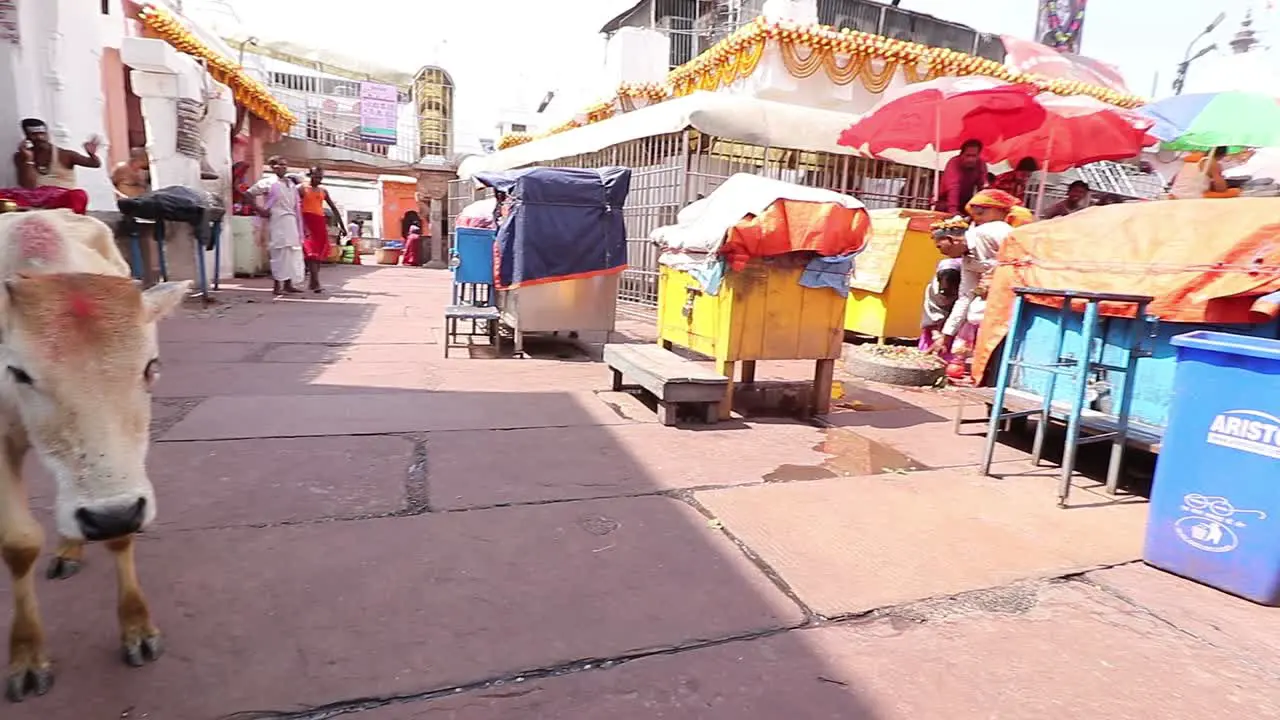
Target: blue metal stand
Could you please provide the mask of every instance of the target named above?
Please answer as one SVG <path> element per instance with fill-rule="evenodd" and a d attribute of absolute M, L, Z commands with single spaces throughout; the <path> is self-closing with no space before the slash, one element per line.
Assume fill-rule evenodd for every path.
<path fill-rule="evenodd" d="M 158 255 L 158 262 L 160 278 L 161 282 L 168 282 L 167 266 L 165 244 L 165 221 L 156 221 L 154 232 Z"/>
<path fill-rule="evenodd" d="M 145 283 L 146 275 L 146 270 L 144 256 L 142 247 L 141 228 L 137 221 L 129 220 L 132 223 L 129 229 L 130 249 L 130 261 L 132 277 L 137 281 Z"/>
<path fill-rule="evenodd" d="M 209 299 L 210 284 L 206 264 L 206 258 L 204 246 L 197 238 L 193 237 L 194 259 L 197 269 L 198 278 L 202 301 L 207 303 Z M 222 220 L 212 222 L 210 230 L 214 253 L 213 289 L 218 289 L 218 270 L 220 262 L 220 247 Z"/>
<path fill-rule="evenodd" d="M 127 222 L 132 223 L 129 229 L 130 247 L 130 257 L 131 273 L 134 279 L 146 283 L 147 270 L 143 252 L 142 225 L 135 219 L 130 218 Z M 165 221 L 155 221 L 152 225 L 152 237 L 157 249 L 157 259 L 159 268 L 160 280 L 167 281 L 167 263 L 165 253 Z"/>
<path fill-rule="evenodd" d="M 210 283 L 214 291 L 220 288 L 219 271 L 221 256 L 221 239 L 223 222 L 219 220 L 212 223 L 210 230 L 213 243 L 214 261 L 214 271 L 211 284 L 207 268 L 204 246 L 193 237 L 194 259 L 201 296 L 204 301 L 209 301 Z M 129 246 L 131 273 L 134 279 L 145 282 L 147 273 L 144 257 L 141 224 L 131 219 L 132 225 L 129 229 Z M 156 221 L 153 225 L 153 236 L 156 247 L 160 282 L 168 281 L 166 252 L 165 221 Z"/>
<path fill-rule="evenodd" d="M 212 286 L 214 290 L 220 289 L 220 269 L 221 247 L 221 240 L 223 221 L 219 220 L 212 223 L 211 230 L 214 247 L 214 273 L 212 281 Z"/>
<path fill-rule="evenodd" d="M 1048 425 L 1053 418 L 1053 402 L 1058 376 L 1070 378 L 1069 403 L 1065 414 L 1066 434 L 1058 493 L 1059 507 L 1066 507 L 1079 445 L 1111 440 L 1112 447 L 1106 482 L 1107 492 L 1116 493 L 1128 432 L 1128 417 L 1135 385 L 1132 381 L 1136 360 L 1150 353 L 1139 347 L 1144 337 L 1143 328 L 1152 321 L 1145 310 L 1153 298 L 1149 296 L 1097 293 L 1022 287 L 1014 289 L 1015 298 L 998 373 L 981 468 L 983 475 L 989 475 L 1000 426 L 1007 420 L 1035 416 L 1039 418 L 1032 454 L 1033 463 L 1038 466 L 1042 458 Z M 1027 296 L 1053 297 L 1062 301 L 1054 350 L 1050 364 L 1032 364 L 1021 359 L 1021 328 Z M 1081 417 L 1084 412 L 1091 373 L 1099 369 L 1123 372 L 1126 379 L 1121 395 L 1114 430 L 1081 438 Z M 1118 303 L 1135 306 L 1135 316 L 1124 366 L 1103 363 L 1098 328 L 1101 302 Z M 1012 372 L 1028 369 L 1046 372 L 1050 377 L 1039 409 L 1005 412 L 1004 406 Z M 1084 301 L 1084 307 L 1080 358 L 1063 357 L 1064 341 L 1073 301 Z"/>
<path fill-rule="evenodd" d="M 482 231 L 461 227 L 455 238 L 450 254 L 449 266 L 453 277 L 452 290 L 452 304 L 445 309 L 444 350 L 446 358 L 450 348 L 466 346 L 459 342 L 459 338 L 487 337 L 494 348 L 498 347 L 500 311 L 496 308 L 492 266 L 492 252 L 493 231 Z M 459 325 L 462 321 L 469 323 L 469 331 L 460 330 Z M 465 230 L 467 237 L 468 242 L 458 242 L 464 235 Z"/>

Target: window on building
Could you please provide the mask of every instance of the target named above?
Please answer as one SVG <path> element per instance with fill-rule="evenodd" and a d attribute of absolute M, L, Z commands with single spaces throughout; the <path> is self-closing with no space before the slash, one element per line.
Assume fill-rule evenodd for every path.
<path fill-rule="evenodd" d="M 511 123 L 511 131 L 514 133 L 520 133 L 527 132 L 527 125 L 519 123 Z"/>
<path fill-rule="evenodd" d="M 111 0 L 101 0 L 101 14 L 107 15 L 111 14 Z"/>

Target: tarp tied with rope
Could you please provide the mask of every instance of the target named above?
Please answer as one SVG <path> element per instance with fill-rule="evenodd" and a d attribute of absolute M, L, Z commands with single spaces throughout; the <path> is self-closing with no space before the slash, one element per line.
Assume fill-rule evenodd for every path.
<path fill-rule="evenodd" d="M 1159 201 L 1096 207 L 1061 219 L 1038 222 L 1018 228 L 1000 250 L 1000 263 L 991 281 L 985 313 L 975 350 L 973 376 L 981 378 L 995 351 L 1007 333 L 1016 286 L 1153 296 L 1148 312 L 1166 322 L 1243 324 L 1258 321 L 1265 304 L 1258 298 L 1280 290 L 1280 197 Z M 1132 317 L 1133 306 L 1102 304 L 1103 315 Z M 1032 298 L 1032 302 L 1055 305 L 1049 298 Z"/>

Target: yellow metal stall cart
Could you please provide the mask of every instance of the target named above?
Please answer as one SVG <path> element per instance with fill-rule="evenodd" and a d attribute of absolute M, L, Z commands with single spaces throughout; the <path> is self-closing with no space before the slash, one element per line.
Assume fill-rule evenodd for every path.
<path fill-rule="evenodd" d="M 932 241 L 930 225 L 946 218 L 946 214 L 929 211 L 892 208 L 870 211 L 873 237 L 865 251 L 859 255 L 850 284 L 850 290 L 843 326 L 849 332 L 874 338 L 882 344 L 888 338 L 917 339 L 920 333 L 921 309 L 925 290 L 935 275 L 940 256 Z"/>
<path fill-rule="evenodd" d="M 758 215 L 752 214 L 725 233 L 724 244 L 715 251 L 723 263 L 723 279 L 712 283 L 692 269 L 664 263 L 660 267 L 658 295 L 658 340 L 667 350 L 676 345 L 715 359 L 718 372 L 729 380 L 719 410 L 721 419 L 727 419 L 732 411 L 736 363 L 741 363 L 741 383 L 754 383 L 756 362 L 763 360 L 815 360 L 811 409 L 818 414 L 829 413 L 835 361 L 841 356 L 848 274 L 853 254 L 861 251 L 870 234 L 870 220 L 858 201 L 837 194 L 806 190 L 802 194 L 786 184 L 737 174 L 705 201 L 715 203 L 722 194 L 734 198 L 755 192 L 776 198 L 789 193 L 799 197 L 835 198 L 840 202 L 796 202 L 779 198 Z"/>

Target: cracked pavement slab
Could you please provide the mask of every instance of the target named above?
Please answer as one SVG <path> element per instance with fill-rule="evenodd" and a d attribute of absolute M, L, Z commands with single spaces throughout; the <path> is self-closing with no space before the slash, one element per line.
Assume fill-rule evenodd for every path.
<path fill-rule="evenodd" d="M 1025 478 L 1004 482 L 964 468 L 703 491 L 694 496 L 734 536 L 758 554 L 814 611 L 829 618 L 927 598 L 995 586 L 1028 578 L 1050 577 L 1139 559 L 1147 506 L 1122 504 L 1064 511 L 1054 505 L 1054 478 Z M 1087 496 L 1077 492 L 1077 502 Z"/>

